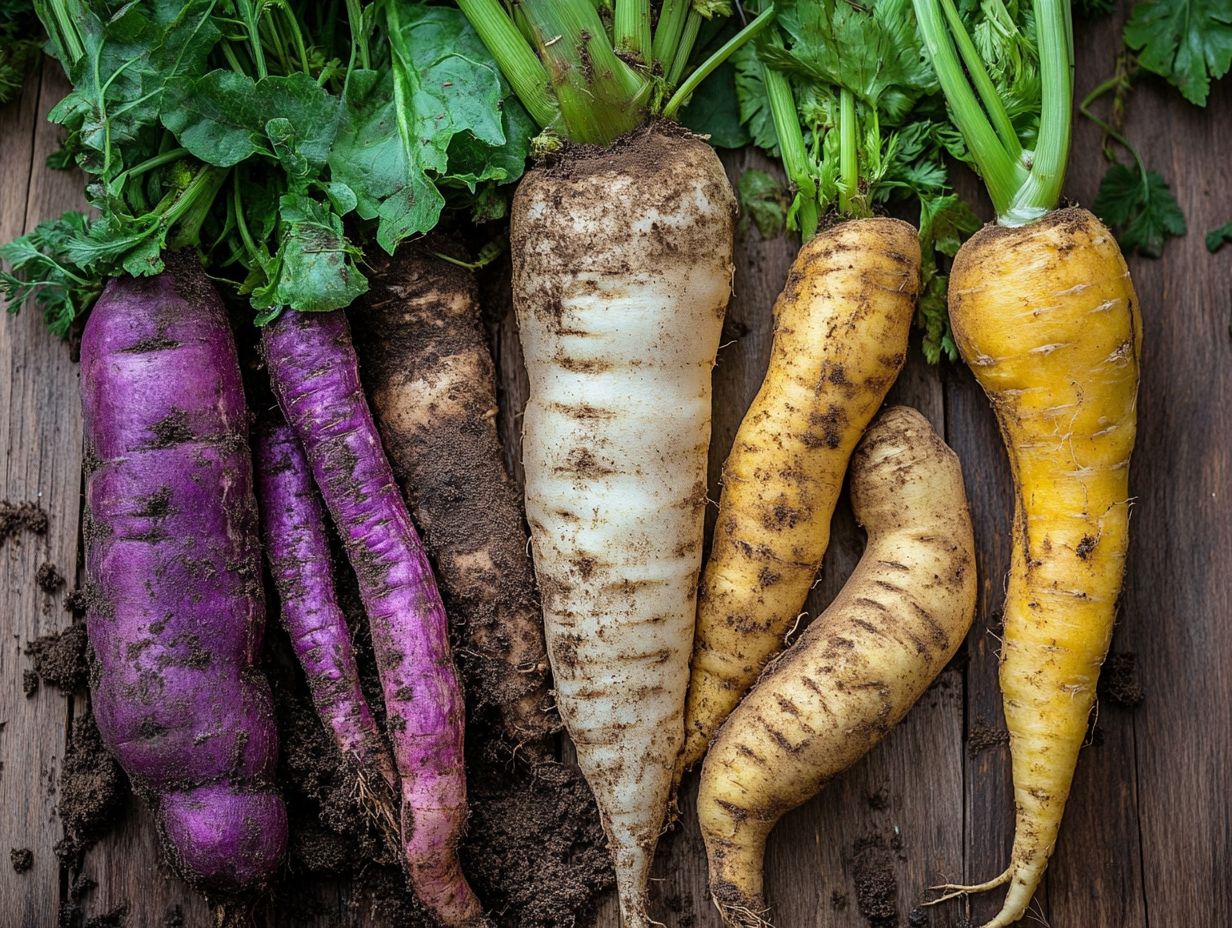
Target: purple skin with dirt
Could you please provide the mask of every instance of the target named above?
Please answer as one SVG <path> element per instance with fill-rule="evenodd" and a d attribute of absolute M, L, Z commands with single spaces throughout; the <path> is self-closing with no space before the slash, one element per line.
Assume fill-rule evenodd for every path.
<path fill-rule="evenodd" d="M 262 330 L 264 354 L 281 410 L 300 443 L 354 568 L 369 621 L 387 712 L 389 735 L 401 784 L 403 848 L 413 888 L 422 903 L 446 926 L 487 925 L 483 910 L 461 870 L 457 852 L 467 814 L 463 753 L 464 705 L 450 650 L 447 619 L 430 565 L 386 457 L 359 379 L 358 364 L 345 314 L 337 311 L 326 313 L 285 312 Z"/>
<path fill-rule="evenodd" d="M 138 790 L 152 801 L 171 861 L 186 879 L 204 889 L 231 892 L 262 885 L 281 864 L 287 840 L 286 811 L 274 784 L 277 740 L 271 693 L 256 667 L 263 638 L 265 611 L 246 404 L 231 330 L 221 300 L 195 260 L 172 255 L 164 272 L 154 277 L 110 280 L 85 326 L 81 347 L 81 385 L 85 427 L 87 628 L 97 665 L 92 677 L 93 708 L 101 735 Z"/>
<path fill-rule="evenodd" d="M 258 498 L 267 557 L 281 602 L 281 615 L 294 652 L 303 669 L 317 711 L 344 756 L 349 757 L 369 793 L 384 792 L 379 785 L 382 780 L 392 797 L 398 795 L 398 781 L 393 762 L 362 690 L 347 621 L 338 603 L 333 572 L 333 561 L 326 532 L 326 515 L 304 454 L 290 427 L 280 422 L 263 422 L 256 431 Z"/>

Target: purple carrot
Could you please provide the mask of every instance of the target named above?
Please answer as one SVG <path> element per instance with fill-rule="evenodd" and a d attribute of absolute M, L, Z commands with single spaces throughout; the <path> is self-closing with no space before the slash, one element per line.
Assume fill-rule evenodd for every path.
<path fill-rule="evenodd" d="M 302 447 L 355 570 L 368 617 L 387 710 L 389 734 L 401 783 L 403 845 L 411 881 L 419 900 L 446 926 L 486 925 L 482 907 L 462 873 L 457 852 L 467 813 L 463 753 L 464 705 L 450 651 L 445 611 L 426 555 L 393 476 L 359 380 L 357 361 L 345 314 L 285 312 L 263 330 L 264 352 L 279 405 Z"/>
<path fill-rule="evenodd" d="M 264 634 L 264 600 L 245 400 L 232 335 L 221 301 L 195 260 L 171 256 L 166 271 L 152 278 L 110 280 L 85 326 L 81 347 L 81 384 L 85 431 L 87 630 L 98 664 L 92 679 L 93 707 L 100 733 L 139 791 L 151 798 L 173 862 L 185 878 L 206 889 L 233 891 L 266 882 L 282 860 L 287 838 L 286 810 L 273 782 L 277 757 L 277 736 L 269 688 L 255 667 Z"/>
<path fill-rule="evenodd" d="M 282 619 L 294 651 L 304 671 L 317 712 L 331 732 L 340 751 L 351 760 L 372 805 L 396 832 L 396 822 L 391 801 L 399 790 L 394 764 L 362 691 L 346 619 L 338 603 L 333 577 L 333 563 L 325 528 L 325 515 L 308 463 L 291 429 L 282 422 L 265 422 L 256 431 L 258 496 L 266 554 L 281 602 Z"/>

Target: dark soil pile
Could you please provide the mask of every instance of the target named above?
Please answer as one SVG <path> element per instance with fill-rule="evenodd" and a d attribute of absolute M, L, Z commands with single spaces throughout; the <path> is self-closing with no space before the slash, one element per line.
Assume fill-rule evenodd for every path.
<path fill-rule="evenodd" d="M 858 910 L 872 928 L 894 928 L 898 925 L 897 896 L 897 885 L 894 873 L 893 855 L 882 836 L 870 836 L 857 841 L 852 850 L 851 870 L 853 875 Z"/>
<path fill-rule="evenodd" d="M 33 854 L 31 850 L 27 848 L 10 850 L 10 861 L 14 872 L 21 874 L 29 871 L 33 865 Z"/>
<path fill-rule="evenodd" d="M 17 503 L 9 501 L 0 501 L 0 545 L 24 532 L 40 535 L 45 534 L 48 526 L 48 518 L 46 512 L 36 504 L 31 502 Z"/>
<path fill-rule="evenodd" d="M 58 811 L 64 830 L 64 837 L 54 848 L 63 862 L 70 863 L 114 825 L 123 811 L 126 788 L 125 781 L 118 765 L 104 746 L 92 716 L 84 715 L 74 720 L 58 788 Z"/>
<path fill-rule="evenodd" d="M 1135 708 L 1143 703 L 1145 696 L 1137 672 L 1136 654 L 1131 652 L 1109 654 L 1102 668 L 1098 684 L 1098 693 L 1101 698 L 1115 705 L 1126 708 Z"/>
<path fill-rule="evenodd" d="M 65 579 L 55 564 L 45 562 L 39 566 L 36 572 L 36 582 L 40 589 L 49 594 L 54 593 L 64 585 Z"/>
<path fill-rule="evenodd" d="M 34 673 L 43 681 L 66 691 L 84 690 L 88 679 L 87 641 L 85 625 L 77 623 L 60 632 L 41 637 L 27 646 L 26 652 L 32 660 Z"/>
<path fill-rule="evenodd" d="M 1008 743 L 1009 739 L 1008 731 L 977 723 L 973 726 L 968 735 L 967 742 L 968 754 L 973 757 L 999 745 Z"/>

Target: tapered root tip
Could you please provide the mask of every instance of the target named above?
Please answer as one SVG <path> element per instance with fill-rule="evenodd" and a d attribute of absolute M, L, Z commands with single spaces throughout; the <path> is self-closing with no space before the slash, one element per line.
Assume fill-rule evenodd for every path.
<path fill-rule="evenodd" d="M 712 897 L 725 925 L 731 928 L 774 928 L 769 918 L 770 910 L 762 898 L 748 896 L 729 883 L 720 883 L 711 885 Z"/>

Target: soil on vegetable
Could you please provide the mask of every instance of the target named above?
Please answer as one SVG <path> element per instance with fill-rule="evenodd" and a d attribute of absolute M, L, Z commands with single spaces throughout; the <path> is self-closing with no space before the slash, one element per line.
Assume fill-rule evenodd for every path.
<path fill-rule="evenodd" d="M 999 745 L 1009 743 L 1009 731 L 978 723 L 972 727 L 967 739 L 967 749 L 969 756 L 973 757 Z"/>
<path fill-rule="evenodd" d="M 55 564 L 45 561 L 36 571 L 36 583 L 43 592 L 50 594 L 54 593 L 65 584 L 65 579 Z"/>
<path fill-rule="evenodd" d="M 32 660 L 34 673 L 43 681 L 66 691 L 77 691 L 85 688 L 88 677 L 87 638 L 84 624 L 77 623 L 61 631 L 40 637 L 26 647 L 26 653 Z"/>
<path fill-rule="evenodd" d="M 534 768 L 510 756 L 501 739 L 496 718 L 472 708 L 467 730 L 468 798 L 472 810 L 460 854 L 468 879 L 502 928 L 555 928 L 582 924 L 600 896 L 615 882 L 590 789 L 575 770 L 551 762 Z M 351 877 L 351 907 L 376 923 L 425 928 L 434 924 L 410 894 L 397 847 L 388 842 L 363 799 L 353 770 L 335 749 L 313 707 L 284 633 L 271 622 L 267 670 L 273 683 L 281 738 L 280 779 L 288 806 L 290 830 L 288 878 L 274 888 L 274 906 L 304 906 L 307 894 L 325 877 Z M 350 620 L 363 688 L 375 714 L 384 719 L 380 685 L 353 577 L 341 571 L 339 601 Z M 271 620 L 276 619 L 276 603 L 271 603 Z"/>
<path fill-rule="evenodd" d="M 35 503 L 29 502 L 18 503 L 6 500 L 0 502 L 0 545 L 24 532 L 39 535 L 45 535 L 48 525 L 48 517 L 45 511 Z"/>
<path fill-rule="evenodd" d="M 91 715 L 81 715 L 74 720 L 58 786 L 58 810 L 65 836 L 55 847 L 56 854 L 67 864 L 74 862 L 79 855 L 115 825 L 123 813 L 126 785 L 119 767 L 105 747 Z"/>
<path fill-rule="evenodd" d="M 1115 705 L 1126 708 L 1135 708 L 1141 705 L 1145 697 L 1137 672 L 1136 654 L 1132 652 L 1110 653 L 1103 666 L 1098 684 L 1098 693 L 1101 698 Z"/>
<path fill-rule="evenodd" d="M 893 867 L 893 853 L 882 836 L 876 835 L 859 839 L 852 848 L 851 870 L 854 881 L 857 909 L 872 928 L 896 928 L 898 923 L 897 896 L 897 885 Z"/>
<path fill-rule="evenodd" d="M 22 874 L 29 871 L 33 865 L 33 852 L 28 848 L 15 849 L 15 848 L 10 850 L 10 862 L 15 873 Z"/>

